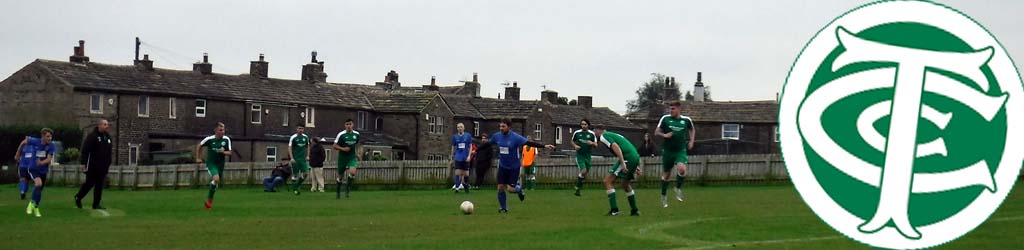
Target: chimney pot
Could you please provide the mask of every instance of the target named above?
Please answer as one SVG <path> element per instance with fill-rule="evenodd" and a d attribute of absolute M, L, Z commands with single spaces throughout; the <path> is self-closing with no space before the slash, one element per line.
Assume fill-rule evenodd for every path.
<path fill-rule="evenodd" d="M 149 60 L 149 58 L 148 54 L 144 54 L 143 60 Z"/>
<path fill-rule="evenodd" d="M 317 50 L 316 52 L 315 50 L 311 52 L 311 63 L 317 63 L 317 58 L 316 60 L 317 54 Z"/>
<path fill-rule="evenodd" d="M 79 46 L 74 47 L 73 54 L 69 59 L 70 62 L 75 63 L 85 63 L 89 62 L 89 58 L 85 55 L 84 48 L 85 50 L 84 44 L 84 40 L 79 40 Z"/>
<path fill-rule="evenodd" d="M 262 62 L 263 62 L 265 57 L 263 53 L 260 53 L 259 56 L 259 61 Z"/>
<path fill-rule="evenodd" d="M 475 72 L 474 71 L 472 81 L 475 83 L 479 82 L 478 79 L 478 74 Z"/>
<path fill-rule="evenodd" d="M 202 74 L 207 75 L 212 74 L 212 64 L 209 63 L 208 57 L 208 53 L 203 53 L 203 60 L 201 63 L 197 63 L 193 64 L 193 71 Z"/>
<path fill-rule="evenodd" d="M 697 81 L 700 82 L 702 81 L 702 72 L 698 72 L 697 75 Z"/>
<path fill-rule="evenodd" d="M 436 76 L 431 76 L 431 84 L 432 86 L 436 86 Z"/>
<path fill-rule="evenodd" d="M 265 58 L 263 53 L 259 53 L 259 61 L 251 61 L 250 66 L 250 75 L 254 77 L 263 78 L 268 78 L 269 63 L 264 60 Z"/>
<path fill-rule="evenodd" d="M 148 54 L 144 54 L 142 60 L 135 60 L 134 62 L 136 66 L 142 68 L 142 69 L 152 71 L 153 69 L 153 63 L 149 58 Z"/>
<path fill-rule="evenodd" d="M 205 53 L 204 51 L 203 56 L 203 63 L 209 63 L 208 57 L 208 53 Z"/>

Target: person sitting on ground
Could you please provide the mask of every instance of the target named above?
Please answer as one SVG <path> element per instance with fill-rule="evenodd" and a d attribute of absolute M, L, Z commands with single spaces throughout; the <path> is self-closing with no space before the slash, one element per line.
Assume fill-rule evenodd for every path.
<path fill-rule="evenodd" d="M 288 157 L 284 157 L 274 169 L 272 170 L 271 175 L 263 179 L 263 183 L 265 188 L 265 192 L 276 192 L 275 188 L 279 185 L 285 182 L 285 180 L 291 176 L 292 174 L 291 168 L 289 164 L 290 159 Z"/>

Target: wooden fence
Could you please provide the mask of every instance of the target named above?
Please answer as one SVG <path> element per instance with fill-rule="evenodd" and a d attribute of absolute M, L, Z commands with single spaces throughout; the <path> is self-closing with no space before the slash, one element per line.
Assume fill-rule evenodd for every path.
<path fill-rule="evenodd" d="M 689 157 L 687 184 L 740 183 L 758 183 L 789 182 L 788 174 L 778 154 L 760 155 L 705 155 Z M 358 181 L 360 185 L 379 186 L 385 188 L 430 187 L 445 187 L 452 184 L 451 169 L 446 161 L 376 161 L 359 163 Z M 172 189 L 203 186 L 211 181 L 205 167 L 197 164 L 180 165 L 132 166 L 112 166 L 108 175 L 109 186 L 136 189 Z M 574 184 L 579 171 L 573 158 L 537 159 L 538 174 L 537 178 L 539 187 L 569 187 Z M 222 177 L 222 185 L 260 185 L 263 178 L 268 176 L 276 163 L 270 162 L 252 163 L 228 163 Z M 78 185 L 84 181 L 85 175 L 79 171 L 80 165 L 51 166 L 48 182 L 52 185 Z M 657 185 L 661 174 L 661 157 L 648 157 L 641 160 L 645 175 L 639 177 L 639 185 Z M 592 168 L 586 179 L 588 185 L 597 185 L 608 174 L 608 170 L 615 160 L 607 158 L 593 160 Z M 327 162 L 325 166 L 325 179 L 330 186 L 338 175 L 335 162 Z M 487 173 L 486 184 L 494 184 L 496 169 L 492 168 Z M 475 173 L 470 174 L 471 183 L 475 178 Z"/>

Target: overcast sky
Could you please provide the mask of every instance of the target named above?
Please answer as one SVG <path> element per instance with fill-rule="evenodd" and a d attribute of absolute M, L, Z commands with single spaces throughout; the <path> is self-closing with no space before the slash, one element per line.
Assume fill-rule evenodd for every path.
<path fill-rule="evenodd" d="M 440 85 L 452 85 L 479 72 L 484 96 L 497 97 L 504 81 L 518 81 L 524 99 L 539 99 L 543 84 L 565 96 L 593 95 L 596 106 L 606 106 L 623 113 L 636 88 L 655 72 L 674 76 L 689 91 L 698 71 L 702 72 L 715 100 L 771 100 L 780 91 L 791 63 L 806 42 L 831 20 L 865 1 L 544 1 L 221 1 L 199 0 L 157 1 L 69 1 L 33 0 L 0 2 L 0 77 L 5 78 L 36 58 L 66 60 L 79 40 L 86 40 L 86 52 L 93 62 L 131 65 L 136 35 L 145 43 L 142 53 L 150 54 L 156 67 L 191 70 L 191 64 L 208 51 L 216 73 L 247 74 L 249 62 L 263 52 L 270 63 L 271 78 L 299 79 L 302 64 L 309 62 L 309 51 L 317 50 L 329 76 L 327 81 L 370 84 L 382 80 L 387 71 L 395 69 L 406 86 L 428 84 L 431 75 L 437 76 Z M 961 1 L 941 1 L 975 18 L 998 38 L 1013 57 L 1024 58 L 1024 29 L 1019 24 L 1024 1 Z"/>

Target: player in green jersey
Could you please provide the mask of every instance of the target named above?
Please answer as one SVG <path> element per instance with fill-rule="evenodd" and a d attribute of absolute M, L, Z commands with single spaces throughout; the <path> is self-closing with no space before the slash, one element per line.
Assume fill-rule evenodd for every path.
<path fill-rule="evenodd" d="M 289 157 L 291 160 L 292 174 L 298 178 L 293 183 L 292 188 L 295 195 L 299 195 L 302 182 L 307 178 L 310 170 L 309 160 L 310 142 L 310 137 L 304 133 L 304 125 L 299 125 L 296 129 L 296 134 L 292 135 L 289 140 Z"/>
<path fill-rule="evenodd" d="M 662 160 L 663 158 L 663 169 L 661 191 L 661 199 L 663 207 L 668 207 L 667 196 L 667 192 L 673 168 L 677 169 L 676 176 L 676 188 L 675 186 L 676 199 L 681 202 L 683 201 L 682 187 L 686 173 L 686 165 L 688 162 L 687 150 L 693 148 L 695 135 L 695 128 L 692 119 L 681 115 L 681 103 L 677 101 L 671 104 L 670 114 L 662 117 L 655 132 L 655 135 L 664 138 Z"/>
<path fill-rule="evenodd" d="M 337 185 L 336 192 L 336 198 L 340 200 L 341 194 L 341 187 L 344 182 L 345 186 L 345 197 L 348 198 L 352 187 L 355 181 L 356 169 L 358 165 L 357 148 L 360 138 L 360 134 L 353 129 L 354 123 L 352 119 L 348 119 L 345 123 L 345 130 L 340 132 L 336 137 L 334 142 L 333 149 L 338 151 L 337 163 L 338 165 L 338 177 L 336 180 Z M 345 177 L 343 182 L 343 176 Z"/>
<path fill-rule="evenodd" d="M 640 214 L 637 207 L 635 194 L 631 184 L 636 175 L 642 175 L 642 168 L 639 168 L 640 164 L 640 155 L 630 141 L 620 134 L 608 131 L 601 125 L 596 125 L 595 128 L 596 135 L 602 143 L 606 145 L 617 159 L 617 161 L 609 170 L 609 175 L 604 178 L 604 185 L 607 191 L 609 203 L 612 209 L 607 214 L 613 216 L 619 214 L 616 198 L 616 192 L 614 188 L 614 182 L 619 178 L 622 182 L 622 188 L 626 191 L 629 204 L 631 208 L 630 216 L 639 216 Z"/>
<path fill-rule="evenodd" d="M 596 136 L 590 129 L 590 121 L 587 119 L 582 119 L 580 125 L 582 129 L 573 132 L 572 141 L 573 146 L 576 151 L 576 161 L 579 171 L 575 187 L 575 196 L 581 196 L 581 190 L 586 176 L 591 167 L 592 159 L 592 149 L 598 147 Z"/>
<path fill-rule="evenodd" d="M 204 206 L 208 211 L 212 208 L 214 195 L 219 184 L 224 170 L 226 159 L 232 155 L 232 146 L 230 138 L 225 135 L 226 129 L 223 123 L 218 122 L 213 135 L 205 138 L 196 146 L 195 150 L 196 162 L 200 164 L 205 163 L 208 171 L 212 179 L 209 188 L 208 196 Z M 206 149 L 204 154 L 202 150 L 204 146 Z M 205 162 L 202 156 L 205 155 Z"/>

